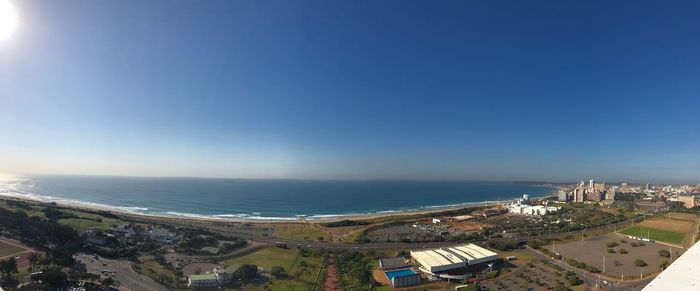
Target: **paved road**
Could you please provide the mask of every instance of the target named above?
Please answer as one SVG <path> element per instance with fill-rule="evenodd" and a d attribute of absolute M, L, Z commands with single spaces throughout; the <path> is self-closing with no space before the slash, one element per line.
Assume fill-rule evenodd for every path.
<path fill-rule="evenodd" d="M 98 261 L 86 254 L 80 253 L 74 256 L 77 261 L 85 264 L 88 272 L 101 275 L 103 270 L 112 270 L 116 271 L 114 277 L 115 280 L 121 283 L 120 290 L 131 290 L 135 291 L 139 290 L 162 291 L 170 290 L 146 276 L 141 275 L 131 269 L 131 262 L 124 260 L 113 260 L 100 257 Z M 107 278 L 103 274 L 100 279 Z"/>
<path fill-rule="evenodd" d="M 559 260 L 555 260 L 527 246 L 526 249 L 535 257 L 539 259 L 544 259 L 558 265 L 566 270 L 570 270 L 574 272 L 589 286 L 589 290 L 596 290 L 595 287 L 598 286 L 600 290 L 640 290 L 650 282 L 653 278 L 638 279 L 630 280 L 623 282 L 613 282 L 608 279 L 600 278 L 595 274 L 590 273 L 580 269 L 574 268 L 563 261 Z M 603 284 L 607 280 L 610 284 Z"/>

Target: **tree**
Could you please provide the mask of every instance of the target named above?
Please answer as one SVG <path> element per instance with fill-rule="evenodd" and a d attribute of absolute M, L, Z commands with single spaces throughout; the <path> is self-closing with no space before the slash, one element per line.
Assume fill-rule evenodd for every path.
<path fill-rule="evenodd" d="M 279 279 L 286 278 L 287 276 L 287 274 L 284 268 L 280 266 L 273 266 L 271 269 L 270 274 Z"/>
<path fill-rule="evenodd" d="M 11 257 L 10 259 L 3 261 L 0 262 L 0 273 L 2 273 L 3 281 L 8 278 L 9 278 L 14 274 L 18 273 L 17 267 L 17 263 L 14 257 Z"/>
<path fill-rule="evenodd" d="M 109 288 L 110 287 L 113 285 L 114 285 L 115 281 L 110 277 L 107 278 L 101 281 L 101 284 L 104 286 Z"/>
<path fill-rule="evenodd" d="M 638 259 L 634 261 L 634 265 L 638 267 L 643 267 L 647 266 L 647 264 L 644 260 Z"/>
<path fill-rule="evenodd" d="M 250 282 L 257 278 L 258 274 L 258 267 L 255 265 L 249 264 L 245 264 L 241 266 L 236 271 L 235 275 L 243 281 L 246 282 Z"/>
<path fill-rule="evenodd" d="M 657 252 L 659 253 L 658 254 L 663 257 L 667 257 L 666 258 L 670 257 L 670 252 L 666 250 L 661 250 Z"/>
<path fill-rule="evenodd" d="M 659 268 L 662 270 L 664 270 L 671 264 L 667 261 L 662 262 L 659 266 Z"/>
<path fill-rule="evenodd" d="M 55 268 L 50 268 L 43 270 L 42 281 L 49 287 L 54 287 L 62 286 L 67 279 L 68 278 L 67 274 L 63 272 L 60 268 L 54 267 Z"/>

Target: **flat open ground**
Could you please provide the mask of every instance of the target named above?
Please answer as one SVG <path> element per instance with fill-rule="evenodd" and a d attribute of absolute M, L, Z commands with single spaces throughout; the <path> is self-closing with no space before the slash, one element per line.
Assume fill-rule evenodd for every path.
<path fill-rule="evenodd" d="M 251 253 L 222 262 L 223 265 L 234 265 L 253 264 L 263 268 L 268 272 L 274 266 L 281 266 L 292 277 L 284 280 L 274 279 L 264 284 L 256 285 L 257 284 L 246 285 L 245 290 L 266 290 L 266 286 L 274 290 L 310 290 L 322 265 L 323 257 L 315 257 L 311 256 L 305 257 L 301 255 L 298 249 L 292 248 L 288 249 L 270 246 Z M 306 262 L 309 267 L 302 267 L 302 261 Z"/>
<path fill-rule="evenodd" d="M 587 239 L 583 241 L 574 241 L 566 243 L 554 245 L 554 251 L 560 254 L 566 259 L 574 259 L 580 262 L 583 262 L 602 271 L 605 269 L 605 274 L 618 277 L 624 273 L 625 278 L 634 277 L 639 277 L 640 271 L 644 274 L 651 274 L 660 271 L 659 265 L 663 262 L 670 260 L 657 254 L 661 250 L 669 250 L 669 246 L 645 241 L 644 246 L 632 247 L 631 242 L 639 243 L 640 241 L 632 240 L 622 235 L 611 233 Z M 637 259 L 642 259 L 649 265 L 641 269 L 632 263 Z M 616 242 L 620 245 L 613 247 L 616 253 L 607 253 L 608 248 L 607 245 L 610 242 Z M 683 250 L 677 248 L 673 248 L 673 257 L 677 258 Z M 552 250 L 552 245 L 548 245 L 543 247 Z M 620 253 L 621 249 L 627 250 L 627 254 Z M 603 257 L 605 257 L 605 268 L 603 268 Z"/>
<path fill-rule="evenodd" d="M 636 225 L 619 232 L 621 234 L 638 237 L 647 238 L 656 241 L 666 242 L 675 244 L 680 245 L 683 241 L 685 237 L 686 233 L 674 231 L 668 231 L 650 227 L 646 226 Z"/>
<path fill-rule="evenodd" d="M 13 244 L 0 240 L 0 258 L 9 257 L 11 256 L 25 251 L 26 249 L 23 248 Z"/>
<path fill-rule="evenodd" d="M 316 241 L 320 238 L 327 241 L 330 237 L 328 233 L 325 232 L 319 224 L 305 223 L 282 223 L 280 224 L 276 224 L 274 235 L 278 237 L 283 238 L 297 240 L 305 240 Z"/>
<path fill-rule="evenodd" d="M 644 221 L 629 228 L 620 231 L 621 234 L 649 238 L 653 240 L 661 241 L 679 245 L 682 244 L 686 236 L 690 233 L 694 226 L 697 219 L 694 215 L 675 213 L 671 215 L 672 219 L 668 219 L 668 216 L 651 218 Z"/>
<path fill-rule="evenodd" d="M 33 252 L 42 253 L 34 250 L 29 247 L 24 245 L 20 242 L 9 238 L 4 237 L 0 237 L 0 260 L 5 259 L 12 257 L 18 257 L 17 262 L 19 268 L 23 268 L 29 266 L 29 262 L 28 257 Z"/>
<path fill-rule="evenodd" d="M 648 219 L 638 224 L 647 227 L 655 228 L 668 231 L 673 231 L 687 233 L 691 228 L 693 224 L 693 220 L 681 219 L 677 219 L 674 215 L 673 218 L 669 219 L 666 217 L 657 217 L 652 219 Z"/>

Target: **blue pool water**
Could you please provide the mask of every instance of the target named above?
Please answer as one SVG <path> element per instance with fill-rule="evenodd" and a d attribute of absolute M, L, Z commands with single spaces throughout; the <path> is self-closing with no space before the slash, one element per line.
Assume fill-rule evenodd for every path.
<path fill-rule="evenodd" d="M 386 275 L 389 280 L 391 280 L 395 277 L 399 277 L 417 274 L 416 272 L 411 269 L 402 269 L 404 270 L 393 271 L 389 271 L 385 272 Z"/>

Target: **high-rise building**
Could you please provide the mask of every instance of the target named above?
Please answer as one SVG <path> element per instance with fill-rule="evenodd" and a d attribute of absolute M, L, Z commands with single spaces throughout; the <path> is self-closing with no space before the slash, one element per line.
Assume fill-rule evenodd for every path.
<path fill-rule="evenodd" d="M 602 192 L 594 191 L 589 191 L 586 195 L 586 200 L 589 201 L 593 201 L 598 202 L 602 201 L 603 195 L 602 195 L 603 193 Z"/>
<path fill-rule="evenodd" d="M 595 182 L 592 178 L 590 181 L 589 179 L 589 191 L 593 191 L 595 188 Z"/>
<path fill-rule="evenodd" d="M 584 188 L 575 188 L 573 194 L 573 201 L 576 202 L 584 202 L 585 200 L 585 193 Z"/>
<path fill-rule="evenodd" d="M 614 188 L 613 189 L 612 187 L 607 190 L 606 189 L 605 196 L 605 200 L 609 201 L 613 201 L 615 200 L 615 196 L 616 192 Z"/>
<path fill-rule="evenodd" d="M 599 182 L 601 183 L 596 183 L 595 182 L 593 191 L 604 192 L 606 190 L 606 186 L 605 182 Z"/>
<path fill-rule="evenodd" d="M 561 189 L 558 192 L 558 201 L 563 202 L 567 202 L 568 200 L 568 194 L 565 190 Z"/>

